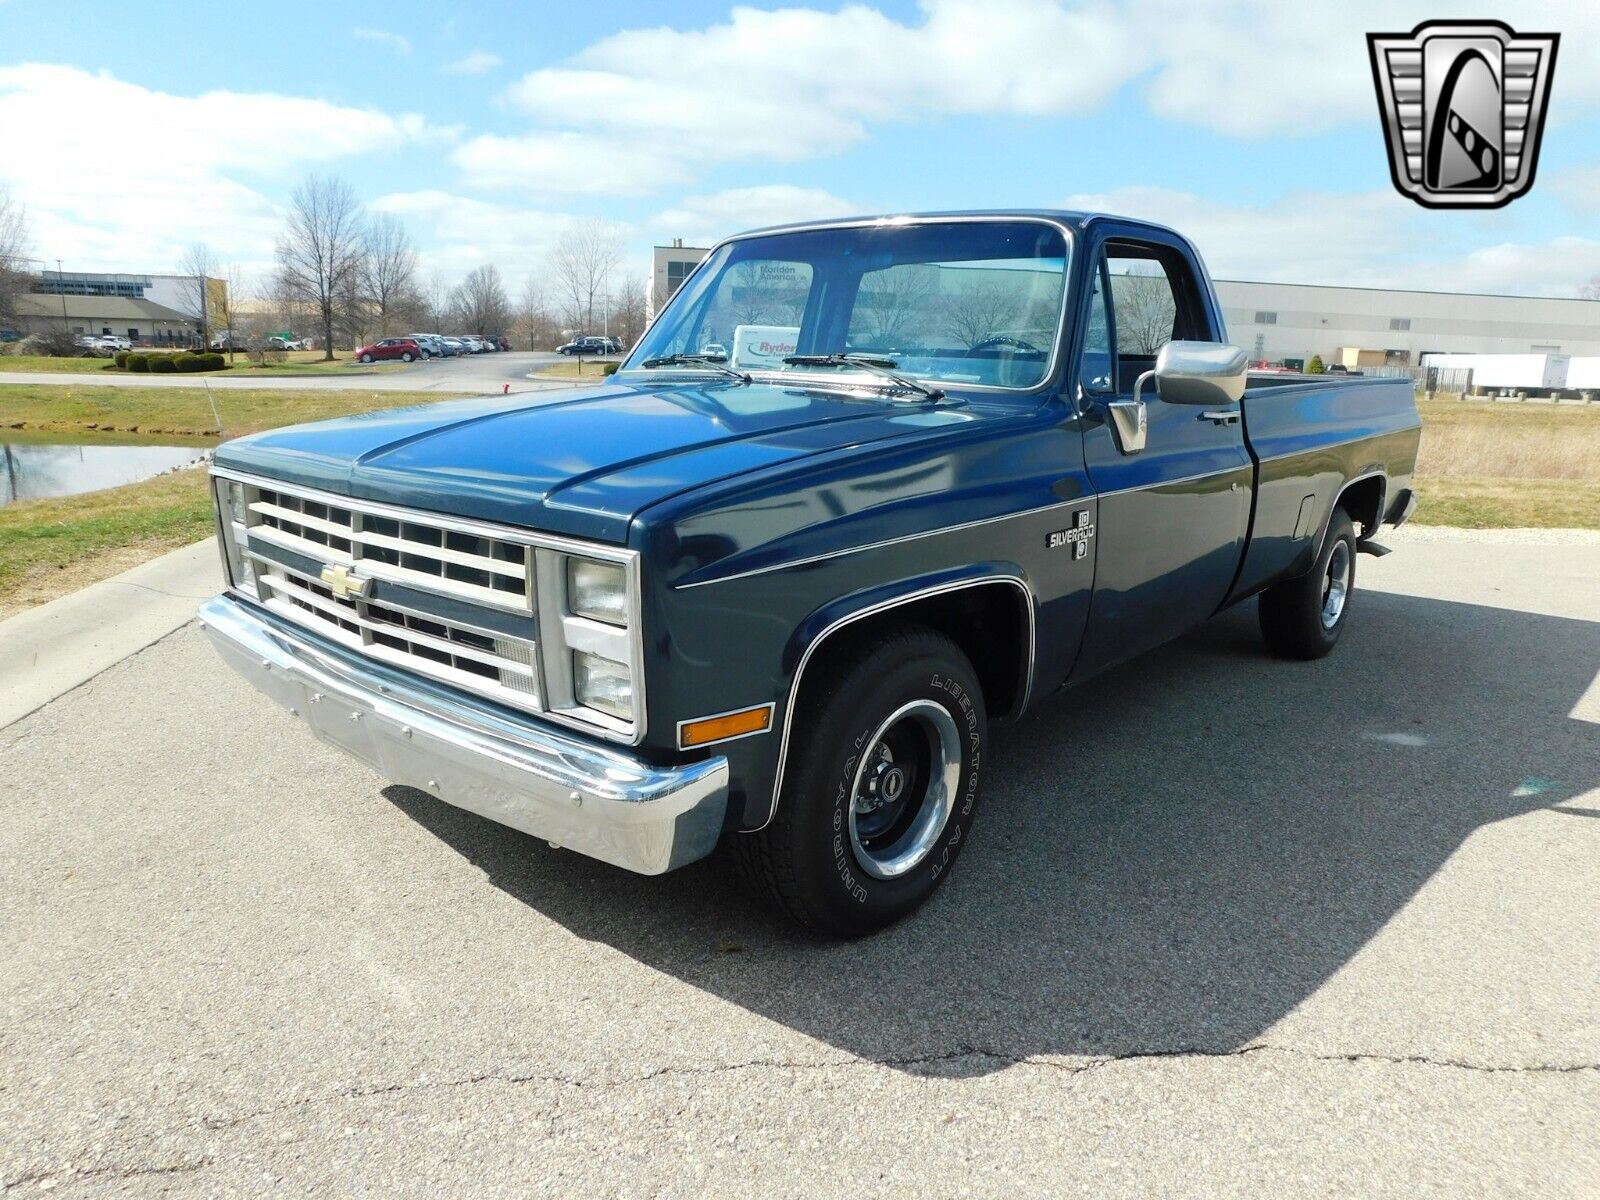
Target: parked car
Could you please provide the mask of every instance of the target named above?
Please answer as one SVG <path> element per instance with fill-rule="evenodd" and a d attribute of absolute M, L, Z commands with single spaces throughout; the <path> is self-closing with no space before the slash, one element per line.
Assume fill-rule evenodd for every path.
<path fill-rule="evenodd" d="M 603 387 L 494 409 L 418 408 L 260 433 L 219 446 L 213 467 L 227 590 L 199 613 L 224 658 L 328 742 L 345 747 L 393 780 L 553 843 L 641 873 L 662 873 L 703 857 L 722 841 L 748 881 L 801 924 L 839 937 L 867 934 L 913 911 L 948 877 L 980 814 L 981 778 L 1012 742 L 990 743 L 990 723 L 1039 711 L 1048 697 L 1192 629 L 1226 607 L 1255 598 L 1265 643 L 1280 656 L 1306 660 L 1332 652 L 1350 626 L 1358 552 L 1380 553 L 1379 527 L 1410 518 L 1420 426 L 1411 380 L 1248 376 L 1194 247 L 1176 232 L 1144 221 L 1053 211 L 792 226 L 721 242 Z M 908 301 L 894 336 L 908 351 L 893 356 L 865 335 L 863 270 L 977 264 L 1036 325 L 969 341 L 956 337 L 937 298 Z M 698 356 L 721 297 L 768 261 L 803 270 L 812 291 L 785 355 L 747 368 Z M 1317 688 L 1296 674 L 1296 710 L 1339 736 L 1367 696 Z M 387 537 L 336 547 L 300 535 L 310 510 L 323 528 L 385 528 Z M 1136 770 L 1182 772 L 1183 763 L 1139 761 L 1137 699 L 1118 714 Z M 1029 827 L 1012 847 L 1018 855 L 1061 832 Z M 1151 342 L 1150 293 L 1171 296 Z M 1111 286 L 1126 274 L 1164 283 L 1137 290 Z M 1217 697 L 1197 686 L 1191 708 L 1216 711 Z"/>
<path fill-rule="evenodd" d="M 441 339 L 445 347 L 448 356 L 459 356 L 470 352 L 462 339 L 452 336 L 446 336 Z"/>
<path fill-rule="evenodd" d="M 558 347 L 557 353 L 570 356 L 591 354 L 604 355 L 612 352 L 610 340 L 599 336 L 581 336 Z"/>
<path fill-rule="evenodd" d="M 7 343 L 19 341 L 22 335 L 14 329 L 10 328 L 0 328 L 0 342 L 5 342 Z"/>
<path fill-rule="evenodd" d="M 423 359 L 444 356 L 444 349 L 441 338 L 437 335 L 423 333 L 406 335 L 418 344 Z"/>
<path fill-rule="evenodd" d="M 274 335 L 267 339 L 269 348 L 287 351 L 297 351 L 309 348 L 308 339 L 303 339 Z"/>
<path fill-rule="evenodd" d="M 225 331 L 210 339 L 209 348 L 214 351 L 235 350 L 243 350 L 247 348 L 248 338 L 243 333 Z"/>
<path fill-rule="evenodd" d="M 408 363 L 422 357 L 423 351 L 416 339 L 410 337 L 385 339 L 359 348 L 356 352 L 356 359 L 362 363 L 369 363 L 380 360 L 400 360 Z"/>
<path fill-rule="evenodd" d="M 700 353 L 707 356 L 726 359 L 728 353 L 726 348 L 723 344 L 715 342 L 710 342 L 701 347 Z"/>
<path fill-rule="evenodd" d="M 502 335 L 495 339 L 498 349 L 504 352 L 509 352 L 512 348 L 510 341 Z"/>

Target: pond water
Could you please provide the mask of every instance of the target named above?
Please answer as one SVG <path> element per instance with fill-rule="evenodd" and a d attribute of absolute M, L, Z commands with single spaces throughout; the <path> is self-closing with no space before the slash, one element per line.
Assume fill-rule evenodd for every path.
<path fill-rule="evenodd" d="M 78 494 L 133 483 L 204 458 L 207 450 L 194 446 L 70 444 L 37 442 L 18 442 L 0 445 L 0 507 L 16 501 Z"/>

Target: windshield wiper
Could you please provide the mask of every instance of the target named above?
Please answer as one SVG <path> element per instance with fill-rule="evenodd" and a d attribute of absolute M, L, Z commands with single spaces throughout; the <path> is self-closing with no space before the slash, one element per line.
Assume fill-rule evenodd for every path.
<path fill-rule="evenodd" d="M 648 369 L 685 365 L 690 366 L 703 366 L 746 384 L 752 383 L 752 379 L 750 375 L 727 366 L 727 358 L 722 356 L 688 353 L 677 353 L 669 355 L 645 360 L 640 365 Z"/>
<path fill-rule="evenodd" d="M 785 364 L 805 366 L 845 366 L 859 368 L 881 376 L 907 390 L 915 392 L 930 400 L 942 399 L 945 394 L 941 389 L 929 387 L 896 372 L 893 368 L 898 366 L 898 360 L 858 353 L 846 352 L 840 353 L 794 355 L 783 358 Z"/>

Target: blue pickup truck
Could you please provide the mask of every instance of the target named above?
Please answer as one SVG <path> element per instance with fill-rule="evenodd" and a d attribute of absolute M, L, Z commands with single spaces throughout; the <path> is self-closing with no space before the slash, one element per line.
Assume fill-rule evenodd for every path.
<path fill-rule="evenodd" d="M 1267 646 L 1287 658 L 1312 659 L 1333 649 L 1350 619 L 1357 551 L 1384 552 L 1375 535 L 1410 516 L 1420 424 L 1409 380 L 1248 375 L 1194 247 L 1174 230 L 1106 215 L 1031 210 L 857 219 L 756 231 L 717 245 L 604 385 L 579 391 L 446 402 L 279 430 L 226 443 L 216 454 L 214 486 L 227 587 L 199 615 L 226 660 L 313 731 L 396 781 L 535 836 L 636 872 L 664 873 L 728 845 L 730 861 L 784 914 L 829 936 L 861 936 L 909 913 L 932 894 L 973 832 L 992 721 L 1018 718 L 1062 690 L 1254 597 Z"/>

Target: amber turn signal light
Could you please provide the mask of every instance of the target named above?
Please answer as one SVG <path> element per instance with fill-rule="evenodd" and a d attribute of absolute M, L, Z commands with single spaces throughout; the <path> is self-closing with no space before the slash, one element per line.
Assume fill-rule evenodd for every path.
<path fill-rule="evenodd" d="M 758 707 L 685 722 L 679 724 L 679 745 L 683 750 L 747 735 L 765 732 L 771 728 L 773 705 L 769 703 Z"/>

